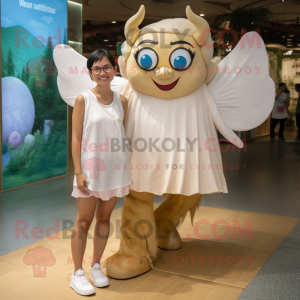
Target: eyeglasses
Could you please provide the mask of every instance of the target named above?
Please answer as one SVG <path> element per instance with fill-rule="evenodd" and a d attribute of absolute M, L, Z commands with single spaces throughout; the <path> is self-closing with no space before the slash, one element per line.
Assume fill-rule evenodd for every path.
<path fill-rule="evenodd" d="M 102 68 L 105 73 L 110 73 L 110 72 L 112 68 L 111 64 L 110 66 L 105 66 L 101 68 L 97 67 L 96 66 L 93 70 L 92 68 L 92 74 L 93 72 L 96 76 L 97 75 L 101 73 L 101 70 Z"/>

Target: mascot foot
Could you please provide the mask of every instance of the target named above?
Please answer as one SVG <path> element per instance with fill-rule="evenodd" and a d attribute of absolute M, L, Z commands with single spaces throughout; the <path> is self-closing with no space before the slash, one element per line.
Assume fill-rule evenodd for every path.
<path fill-rule="evenodd" d="M 107 259 L 106 265 L 107 275 L 114 279 L 129 279 L 143 274 L 151 270 L 151 266 L 147 258 L 143 256 L 139 257 L 126 256 L 122 256 L 117 253 Z"/>
<path fill-rule="evenodd" d="M 177 250 L 181 248 L 182 247 L 182 243 L 181 238 L 177 230 L 175 228 L 173 231 L 166 234 L 167 233 L 161 233 L 161 236 L 165 236 L 165 238 L 158 238 L 157 241 L 158 247 L 165 250 Z"/>

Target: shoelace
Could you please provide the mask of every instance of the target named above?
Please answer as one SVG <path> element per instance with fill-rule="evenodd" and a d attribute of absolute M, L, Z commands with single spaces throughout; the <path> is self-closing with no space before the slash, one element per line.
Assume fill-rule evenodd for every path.
<path fill-rule="evenodd" d="M 74 272 L 71 272 L 67 274 L 67 278 L 68 282 L 70 282 L 69 277 L 70 274 L 74 274 Z M 85 272 L 84 272 L 86 274 L 90 274 Z M 84 276 L 86 280 L 88 279 Z"/>
<path fill-rule="evenodd" d="M 93 269 L 93 270 L 95 274 L 96 275 L 101 277 L 105 277 L 104 276 L 101 270 L 97 269 Z"/>
<path fill-rule="evenodd" d="M 86 285 L 90 283 L 89 282 L 86 277 L 87 276 L 83 275 L 81 276 L 77 276 L 82 284 L 82 285 Z"/>

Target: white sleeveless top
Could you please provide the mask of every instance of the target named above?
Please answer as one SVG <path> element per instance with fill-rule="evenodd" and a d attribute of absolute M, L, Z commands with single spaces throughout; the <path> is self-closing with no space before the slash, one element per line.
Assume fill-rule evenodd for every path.
<path fill-rule="evenodd" d="M 82 173 L 86 176 L 88 188 L 92 191 L 107 191 L 124 187 L 130 185 L 131 181 L 131 174 L 129 160 L 129 145 L 126 139 L 123 124 L 124 112 L 121 100 L 119 94 L 114 92 L 113 102 L 109 105 L 104 105 L 98 102 L 97 98 L 92 91 L 88 90 L 82 93 L 85 100 L 85 109 L 83 121 L 83 125 L 81 149 L 81 163 Z M 77 187 L 76 175 L 74 175 L 74 180 L 73 185 Z"/>

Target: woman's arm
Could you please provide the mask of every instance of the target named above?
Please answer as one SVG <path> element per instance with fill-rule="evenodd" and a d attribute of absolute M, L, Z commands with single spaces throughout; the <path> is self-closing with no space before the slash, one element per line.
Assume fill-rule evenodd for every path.
<path fill-rule="evenodd" d="M 83 122 L 85 107 L 85 101 L 83 95 L 79 95 L 76 99 L 73 111 L 72 122 L 72 154 L 75 171 L 77 186 L 82 193 L 89 195 L 87 190 L 88 188 L 87 181 L 85 177 L 82 172 L 81 165 L 81 143 L 83 126 Z"/>
<path fill-rule="evenodd" d="M 289 95 L 290 94 L 287 94 L 285 102 L 284 102 L 286 106 L 289 106 L 290 104 L 290 99 L 291 99 Z"/>
<path fill-rule="evenodd" d="M 85 101 L 83 95 L 79 95 L 76 99 L 73 111 L 72 122 L 72 154 L 75 170 L 75 174 L 78 175 L 82 174 L 81 163 L 81 142 L 83 126 L 83 122 L 85 107 Z"/>
<path fill-rule="evenodd" d="M 120 96 L 124 112 L 123 126 L 125 126 L 126 119 L 128 107 L 128 100 L 125 96 L 121 95 Z"/>

